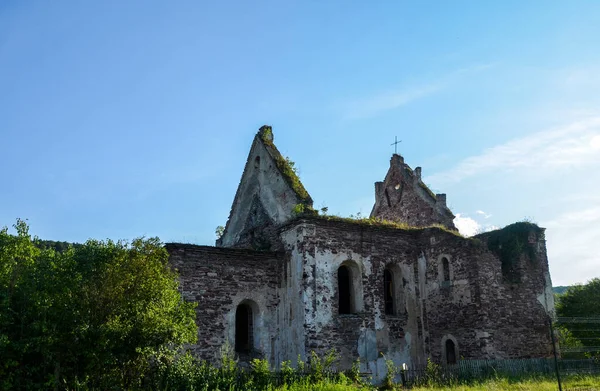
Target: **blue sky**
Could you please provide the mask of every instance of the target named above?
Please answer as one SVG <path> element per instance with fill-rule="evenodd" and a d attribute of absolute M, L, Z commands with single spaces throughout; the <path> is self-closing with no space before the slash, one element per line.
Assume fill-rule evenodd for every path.
<path fill-rule="evenodd" d="M 399 151 L 412 167 L 422 166 L 424 179 L 436 192 L 445 192 L 462 233 L 469 234 L 528 218 L 546 227 L 551 271 L 554 285 L 584 282 L 600 273 L 600 129 L 600 1 L 413 1 L 307 1 L 208 2 L 100 1 L 0 1 L 0 153 L 3 163 L 0 197 L 0 225 L 11 225 L 17 217 L 29 219 L 32 233 L 43 238 L 81 242 L 89 238 L 128 238 L 158 235 L 162 240 L 213 244 L 215 227 L 225 224 L 252 138 L 261 124 L 273 125 L 277 147 L 297 163 L 303 181 L 318 207 L 328 205 L 330 213 L 368 215 L 374 201 L 373 182 L 384 179 L 395 135 L 402 140 Z"/>

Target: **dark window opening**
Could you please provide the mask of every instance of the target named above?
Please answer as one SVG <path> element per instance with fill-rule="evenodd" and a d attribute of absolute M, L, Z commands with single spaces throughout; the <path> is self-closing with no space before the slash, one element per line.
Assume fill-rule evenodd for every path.
<path fill-rule="evenodd" d="M 447 364 L 451 365 L 456 364 L 456 351 L 454 342 L 450 339 L 448 339 L 445 344 L 446 352 L 446 360 Z"/>
<path fill-rule="evenodd" d="M 253 316 L 251 307 L 246 304 L 241 304 L 237 307 L 236 314 L 235 350 L 238 352 L 250 352 L 253 348 Z"/>
<path fill-rule="evenodd" d="M 338 283 L 339 305 L 339 314 L 351 314 L 351 276 L 349 268 L 346 266 L 341 266 L 338 270 Z"/>
<path fill-rule="evenodd" d="M 254 167 L 257 168 L 259 168 L 260 164 L 260 156 L 256 156 L 254 163 Z"/>
<path fill-rule="evenodd" d="M 442 258 L 443 275 L 444 281 L 450 281 L 450 277 L 449 262 L 447 258 L 445 257 Z"/>
<path fill-rule="evenodd" d="M 394 315 L 394 304 L 393 281 L 393 275 L 387 268 L 384 272 L 384 291 L 385 313 L 387 315 Z"/>

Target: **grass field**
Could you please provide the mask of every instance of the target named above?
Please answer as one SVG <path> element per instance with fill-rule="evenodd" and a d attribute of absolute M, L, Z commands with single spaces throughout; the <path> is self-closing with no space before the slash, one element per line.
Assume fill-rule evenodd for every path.
<path fill-rule="evenodd" d="M 499 379 L 497 380 L 491 380 L 480 384 L 433 387 L 420 387 L 412 388 L 413 391 L 424 391 L 428 390 L 433 391 L 482 391 L 486 390 L 497 391 L 554 391 L 558 390 L 557 382 L 546 379 L 513 381 L 506 379 Z M 563 380 L 563 390 L 566 391 L 600 391 L 600 377 L 585 377 L 573 376 Z"/>
<path fill-rule="evenodd" d="M 445 386 L 418 387 L 410 388 L 413 391 L 555 391 L 559 389 L 556 382 L 546 379 L 513 380 L 505 379 L 497 379 L 483 382 L 478 384 Z M 353 385 L 333 384 L 325 382 L 315 384 L 295 384 L 291 386 L 286 386 L 278 388 L 274 391 L 337 391 L 378 390 L 374 387 Z M 563 391 L 600 391 L 600 376 L 596 377 L 572 376 L 567 378 L 563 382 Z M 395 389 L 400 390 L 406 389 L 399 386 Z"/>

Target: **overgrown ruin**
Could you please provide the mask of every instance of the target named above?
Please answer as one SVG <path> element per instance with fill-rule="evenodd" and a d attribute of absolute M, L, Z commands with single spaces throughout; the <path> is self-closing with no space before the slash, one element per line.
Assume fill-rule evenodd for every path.
<path fill-rule="evenodd" d="M 394 154 L 384 181 L 375 183 L 375 204 L 369 219 L 346 219 L 319 215 L 312 207 L 312 199 L 287 161 L 275 148 L 271 127 L 263 126 L 254 139 L 223 235 L 214 247 L 172 243 L 167 245 L 172 264 L 179 270 L 184 298 L 197 302 L 198 344 L 190 348 L 200 357 L 213 361 L 222 345 L 228 343 L 236 349 L 242 362 L 258 357 L 267 359 L 275 369 L 283 361 L 306 360 L 312 350 L 322 354 L 334 347 L 342 356 L 341 369 L 347 368 L 359 358 L 363 371 L 370 371 L 377 380 L 385 375 L 384 357 L 398 364 L 424 365 L 429 357 L 439 363 L 450 364 L 462 359 L 489 359 L 547 357 L 552 355 L 549 321 L 554 307 L 543 229 L 529 223 L 519 223 L 471 238 L 461 237 L 452 223 L 453 215 L 446 205 L 446 194 L 433 194 L 421 180 L 421 168 L 411 169 L 400 155 Z"/>

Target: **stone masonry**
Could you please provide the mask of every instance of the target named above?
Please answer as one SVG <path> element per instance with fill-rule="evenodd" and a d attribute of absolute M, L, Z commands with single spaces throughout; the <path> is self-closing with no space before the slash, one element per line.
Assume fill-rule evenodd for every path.
<path fill-rule="evenodd" d="M 271 128 L 263 127 L 254 139 L 224 234 L 215 247 L 178 244 L 167 244 L 171 262 L 180 273 L 181 287 L 185 299 L 197 302 L 198 344 L 190 348 L 201 358 L 214 361 L 220 348 L 226 343 L 235 347 L 242 363 L 254 357 L 266 358 L 274 368 L 284 361 L 306 360 L 312 350 L 321 354 L 336 349 L 341 355 L 340 369 L 346 369 L 359 358 L 363 370 L 370 371 L 376 380 L 385 377 L 384 356 L 399 365 L 424 365 L 429 357 L 440 364 L 452 364 L 458 360 L 547 357 L 552 354 L 549 324 L 554 305 L 546 252 L 544 230 L 532 224 L 520 223 L 472 238 L 464 238 L 456 232 L 444 193 L 435 195 L 421 181 L 419 166 L 412 171 L 400 155 L 394 155 L 384 181 L 375 183 L 376 201 L 370 219 L 356 220 L 317 215 L 312 209 L 312 200 L 274 145 Z"/>

